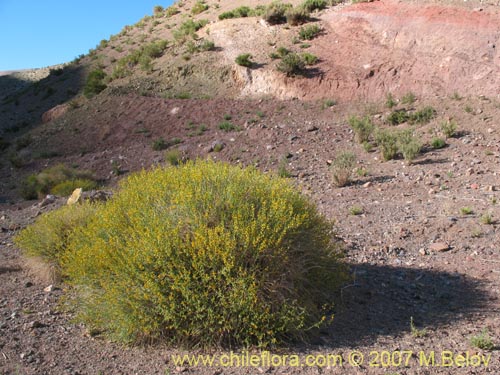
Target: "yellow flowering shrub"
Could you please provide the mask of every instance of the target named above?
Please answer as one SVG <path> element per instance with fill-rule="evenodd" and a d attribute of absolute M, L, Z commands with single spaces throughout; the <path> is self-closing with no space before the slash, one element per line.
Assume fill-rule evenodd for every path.
<path fill-rule="evenodd" d="M 59 264 L 60 258 L 68 246 L 69 238 L 76 228 L 86 225 L 88 223 L 95 212 L 96 206 L 86 202 L 81 204 L 69 206 L 65 206 L 57 210 L 46 213 L 37 218 L 35 223 L 25 228 L 14 237 L 14 241 L 17 246 L 22 249 L 25 255 L 29 256 L 40 257 L 48 263 Z"/>
<path fill-rule="evenodd" d="M 346 279 L 346 272 L 338 243 L 332 240 L 331 224 L 319 214 L 314 206 L 284 179 L 265 175 L 255 169 L 238 167 L 210 161 L 196 161 L 177 167 L 160 168 L 135 174 L 124 180 L 114 198 L 98 208 L 93 220 L 76 231 L 62 261 L 64 273 L 76 292 L 75 307 L 79 317 L 91 329 L 105 332 L 115 339 L 128 342 L 159 339 L 189 345 L 274 345 L 285 339 L 303 338 L 326 322 L 324 306 L 333 302 L 332 295 Z"/>

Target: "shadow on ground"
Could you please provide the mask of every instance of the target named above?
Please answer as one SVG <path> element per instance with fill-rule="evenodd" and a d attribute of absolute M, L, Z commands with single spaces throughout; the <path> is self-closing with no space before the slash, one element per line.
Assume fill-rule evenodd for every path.
<path fill-rule="evenodd" d="M 358 264 L 351 267 L 355 277 L 354 281 L 343 289 L 341 306 L 330 329 L 322 334 L 321 341 L 332 346 L 346 345 L 350 346 L 365 345 L 375 342 L 380 335 L 396 336 L 410 331 L 410 320 L 412 316 L 417 328 L 425 327 L 431 329 L 459 321 L 485 307 L 488 299 L 485 289 L 480 282 L 460 274 L 408 268 Z"/>

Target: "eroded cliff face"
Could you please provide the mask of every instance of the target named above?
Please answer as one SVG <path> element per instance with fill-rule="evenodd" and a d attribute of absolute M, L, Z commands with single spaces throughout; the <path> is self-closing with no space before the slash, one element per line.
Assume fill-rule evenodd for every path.
<path fill-rule="evenodd" d="M 255 96 L 267 94 L 283 99 L 291 98 L 312 99 L 331 97 L 342 100 L 364 99 L 369 100 L 377 99 L 389 92 L 402 93 L 410 91 L 423 96 L 446 95 L 454 92 L 492 96 L 500 95 L 500 13 L 492 9 L 469 9 L 428 4 L 405 3 L 389 0 L 331 8 L 318 16 L 323 32 L 311 42 L 311 46 L 307 51 L 318 56 L 321 61 L 303 77 L 291 79 L 276 71 L 274 62 L 267 57 L 280 42 L 285 43 L 291 39 L 294 31 L 268 25 L 258 20 L 252 19 L 216 24 L 213 29 L 211 35 L 221 47 L 228 63 L 234 63 L 234 58 L 240 53 L 255 51 L 256 59 L 265 62 L 252 69 L 235 67 L 234 78 L 240 83 L 242 96 Z"/>

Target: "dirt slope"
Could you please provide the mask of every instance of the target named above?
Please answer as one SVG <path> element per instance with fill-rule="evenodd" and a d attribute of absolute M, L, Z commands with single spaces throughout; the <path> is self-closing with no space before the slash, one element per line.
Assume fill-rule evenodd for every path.
<path fill-rule="evenodd" d="M 298 98 L 308 100 L 330 97 L 341 100 L 365 99 L 374 100 L 389 92 L 400 94 L 411 91 L 424 96 L 447 95 L 457 92 L 495 96 L 500 95 L 500 55 L 498 51 L 500 40 L 500 11 L 491 7 L 487 11 L 482 8 L 470 9 L 437 5 L 385 0 L 332 8 L 318 15 L 319 23 L 324 29 L 322 35 L 311 41 L 312 47 L 306 50 L 320 57 L 320 62 L 304 79 L 287 79 L 275 71 L 273 62 L 262 53 L 257 55 L 256 61 L 264 63 L 262 67 L 250 70 L 236 68 L 236 74 L 242 84 L 242 95 L 260 95 L 264 93 L 280 98 Z M 270 26 L 253 19 L 235 22 L 228 22 L 214 25 L 212 36 L 223 49 L 229 64 L 240 53 L 247 51 L 270 51 L 269 43 L 285 42 L 296 35 L 296 30 Z M 291 47 L 300 51 L 297 46 Z"/>

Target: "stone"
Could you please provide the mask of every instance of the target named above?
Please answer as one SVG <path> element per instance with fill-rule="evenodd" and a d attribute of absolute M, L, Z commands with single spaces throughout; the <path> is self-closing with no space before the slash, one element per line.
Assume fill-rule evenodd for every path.
<path fill-rule="evenodd" d="M 72 194 L 68 199 L 67 201 L 67 205 L 73 205 L 77 203 L 80 199 L 82 194 L 82 188 L 78 188 L 74 190 Z"/>
<path fill-rule="evenodd" d="M 368 188 L 372 186 L 372 182 L 370 181 L 367 182 L 362 185 L 364 188 Z"/>
<path fill-rule="evenodd" d="M 54 286 L 52 284 L 50 285 L 45 288 L 44 287 L 44 292 L 50 293 L 51 292 L 54 290 Z"/>
<path fill-rule="evenodd" d="M 42 123 L 46 123 L 54 120 L 64 115 L 68 110 L 69 106 L 66 104 L 60 104 L 45 112 L 42 116 Z"/>
<path fill-rule="evenodd" d="M 443 242 L 436 242 L 432 244 L 431 244 L 429 248 L 431 250 L 437 252 L 442 252 L 450 250 L 450 246 L 447 243 Z"/>
<path fill-rule="evenodd" d="M 55 195 L 51 195 L 49 194 L 39 203 L 39 207 L 44 207 L 51 204 L 55 202 L 57 198 Z"/>
<path fill-rule="evenodd" d="M 475 183 L 474 183 L 470 185 L 471 189 L 475 190 L 479 189 L 479 185 Z"/>

